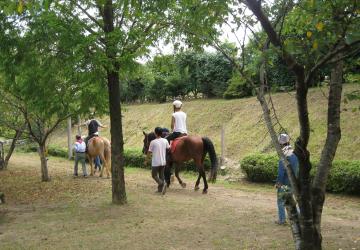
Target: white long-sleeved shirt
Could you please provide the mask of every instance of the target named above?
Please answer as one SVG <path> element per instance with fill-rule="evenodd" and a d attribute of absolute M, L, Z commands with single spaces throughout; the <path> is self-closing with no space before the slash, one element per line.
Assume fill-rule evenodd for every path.
<path fill-rule="evenodd" d="M 84 153 L 86 149 L 86 145 L 84 141 L 78 142 L 80 141 L 76 141 L 74 145 L 75 152 L 80 153 Z"/>

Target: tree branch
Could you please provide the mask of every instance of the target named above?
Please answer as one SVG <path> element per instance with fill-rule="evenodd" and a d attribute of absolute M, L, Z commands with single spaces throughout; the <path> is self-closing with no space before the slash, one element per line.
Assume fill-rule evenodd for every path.
<path fill-rule="evenodd" d="M 74 3 L 87 17 L 97 25 L 99 25 L 97 26 L 101 29 L 103 28 L 103 24 L 102 26 L 100 22 L 99 24 L 99 21 L 88 13 L 77 1 L 72 1 L 72 3 Z"/>
<path fill-rule="evenodd" d="M 330 59 L 334 58 L 337 54 L 349 51 L 350 50 L 357 45 L 360 44 L 360 40 L 357 40 L 349 44 L 343 43 L 337 46 L 334 50 L 330 50 L 326 55 L 322 57 L 322 59 L 311 68 L 305 79 L 306 84 L 310 84 L 308 83 L 312 80 L 313 76 L 318 69 L 330 61 Z M 343 56 L 342 60 L 344 58 Z"/>

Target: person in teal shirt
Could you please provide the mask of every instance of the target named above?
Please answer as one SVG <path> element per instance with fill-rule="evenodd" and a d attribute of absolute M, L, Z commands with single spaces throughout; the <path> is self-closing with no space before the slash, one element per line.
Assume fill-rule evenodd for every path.
<path fill-rule="evenodd" d="M 283 195 L 284 192 L 291 192 L 291 186 L 284 164 L 283 160 L 280 159 L 278 163 L 278 173 L 275 186 L 277 189 L 277 196 L 278 216 L 278 220 L 274 223 L 281 225 L 286 224 L 286 216 Z M 298 165 L 299 165 L 297 156 L 294 153 L 292 148 L 290 144 L 290 139 L 289 135 L 285 134 L 279 134 L 278 141 L 281 147 L 286 158 L 289 162 L 292 170 L 297 178 L 298 176 Z"/>

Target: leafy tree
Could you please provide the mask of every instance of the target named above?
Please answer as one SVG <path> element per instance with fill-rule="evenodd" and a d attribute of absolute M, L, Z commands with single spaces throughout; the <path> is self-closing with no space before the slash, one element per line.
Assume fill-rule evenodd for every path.
<path fill-rule="evenodd" d="M 232 77 L 229 81 L 229 85 L 223 95 L 224 98 L 227 99 L 241 98 L 251 96 L 253 92 L 252 87 L 248 84 L 246 79 L 245 79 L 236 71 L 235 70 Z"/>
<path fill-rule="evenodd" d="M 215 34 L 214 28 L 194 21 L 203 18 L 208 12 L 196 12 L 197 17 L 190 18 L 186 26 L 189 34 L 188 38 L 195 44 L 205 43 L 211 44 L 224 54 L 253 88 L 262 107 L 266 124 L 270 133 L 273 144 L 279 155 L 286 163 L 286 167 L 292 186 L 295 199 L 288 195 L 286 203 L 290 213 L 291 225 L 296 249 L 321 249 L 322 244 L 321 227 L 321 217 L 325 196 L 325 188 L 329 171 L 340 137 L 340 104 L 342 88 L 342 60 L 358 51 L 360 42 L 358 29 L 359 21 L 356 2 L 347 0 L 339 1 L 275 1 L 270 7 L 261 1 L 249 0 L 245 1 L 233 1 L 227 15 L 221 13 L 218 17 L 225 23 L 234 22 L 234 32 L 239 27 L 243 27 L 254 34 L 253 29 L 258 20 L 266 35 L 266 40 L 257 39 L 262 55 L 259 59 L 259 77 L 260 87 L 253 79 L 246 67 L 247 62 L 244 52 L 239 60 L 231 56 L 220 46 Z M 275 50 L 296 79 L 296 98 L 298 111 L 300 134 L 295 144 L 295 151 L 300 161 L 300 176 L 296 178 L 284 156 L 277 142 L 277 135 L 272 117 L 276 117 L 271 100 L 266 100 L 264 94 L 267 90 L 268 54 L 269 49 Z M 318 168 L 314 180 L 310 183 L 310 153 L 307 148 L 310 135 L 310 124 L 308 115 L 307 100 L 308 88 L 316 82 L 319 73 L 328 64 L 332 69 L 328 107 L 328 123 L 327 136 Z M 248 8 L 254 15 L 247 15 Z M 238 48 L 244 50 L 244 42 Z M 296 210 L 297 205 L 300 209 L 300 213 Z M 192 36 L 197 33 L 197 37 Z"/>
<path fill-rule="evenodd" d="M 25 10 L 17 15 L 12 15 L 9 8 L 9 14 L 2 13 L 2 22 L 5 32 L 1 34 L 2 46 L 0 69 L 4 77 L 1 85 L 8 107 L 15 109 L 17 113 L 21 114 L 26 124 L 28 136 L 39 145 L 39 152 L 41 163 L 42 181 L 50 181 L 46 156 L 48 138 L 60 123 L 68 117 L 75 113 L 88 112 L 88 104 L 81 98 L 86 90 L 88 81 L 95 79 L 93 74 L 87 74 L 86 70 L 80 69 L 82 53 L 82 49 L 72 50 L 72 41 L 69 37 L 70 33 L 68 23 L 64 22 L 54 12 L 38 12 L 32 16 L 30 10 Z M 94 100 L 101 99 L 95 88 L 92 96 L 91 92 L 86 94 L 87 98 Z M 86 67 L 91 66 L 87 63 Z"/>
<path fill-rule="evenodd" d="M 302 1 L 288 13 L 283 9 L 283 26 L 279 29 L 268 19 L 271 15 L 266 13 L 258 1 L 247 0 L 245 2 L 262 26 L 268 37 L 268 41 L 278 50 L 279 54 L 296 77 L 296 95 L 299 119 L 300 133 L 295 145 L 295 152 L 299 159 L 300 167 L 300 174 L 297 180 L 290 167 L 286 168 L 291 181 L 295 196 L 295 200 L 287 196 L 287 204 L 292 222 L 292 230 L 294 237 L 296 249 L 320 249 L 322 245 L 321 227 L 320 223 L 325 196 L 325 190 L 327 178 L 332 161 L 335 155 L 337 146 L 341 136 L 340 123 L 340 107 L 342 84 L 343 58 L 351 54 L 355 47 L 356 51 L 360 40 L 354 34 L 359 34 L 355 27 L 360 23 L 356 17 L 356 3 L 352 1 L 325 2 L 319 1 Z M 311 168 L 310 153 L 307 149 L 308 142 L 310 137 L 310 125 L 307 106 L 307 90 L 315 82 L 320 68 L 329 63 L 334 63 L 331 78 L 328 107 L 328 124 L 327 137 L 313 183 L 310 182 L 310 172 Z M 275 131 L 269 125 L 270 134 L 280 156 L 284 159 L 277 144 Z M 300 209 L 300 214 L 296 209 L 296 203 Z M 286 35 L 282 36 L 282 27 Z M 265 114 L 267 108 L 263 106 Z M 283 4 L 283 6 L 289 7 L 289 5 Z"/>
<path fill-rule="evenodd" d="M 169 34 L 179 37 L 181 24 L 186 16 L 185 11 L 192 11 L 188 8 L 193 5 L 192 1 L 175 1 L 163 0 L 155 1 L 151 0 L 141 1 L 81 0 L 79 1 L 72 1 L 56 2 L 50 6 L 50 9 L 57 13 L 77 27 L 81 27 L 81 33 L 84 38 L 78 41 L 78 46 L 88 46 L 96 54 L 96 58 L 91 58 L 92 64 L 101 67 L 105 73 L 108 88 L 112 150 L 112 199 L 113 203 L 121 204 L 126 203 L 126 198 L 124 172 L 123 140 L 120 95 L 120 85 L 119 72 L 126 71 L 127 65 L 133 65 L 134 59 L 147 53 L 150 46 L 155 44 L 159 37 L 163 37 Z M 216 7 L 217 1 L 213 3 L 204 3 L 198 2 L 200 7 L 209 5 Z M 212 14 L 200 22 L 208 21 L 216 17 L 216 13 Z M 167 40 L 170 40 L 169 35 Z"/>

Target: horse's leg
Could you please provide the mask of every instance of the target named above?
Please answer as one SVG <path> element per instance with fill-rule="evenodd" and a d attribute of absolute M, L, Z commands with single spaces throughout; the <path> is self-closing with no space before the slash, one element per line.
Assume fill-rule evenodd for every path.
<path fill-rule="evenodd" d="M 205 173 L 203 160 L 202 160 L 203 158 L 199 159 L 194 159 L 194 160 L 199 172 L 199 176 L 195 187 L 199 185 L 200 179 L 200 175 L 203 179 L 204 185 L 203 194 L 206 194 L 207 192 L 208 186 L 206 178 L 206 174 Z"/>
<path fill-rule="evenodd" d="M 106 162 L 105 158 L 103 154 L 100 154 L 100 158 L 103 163 L 103 165 L 101 169 L 100 176 L 101 177 L 103 176 L 103 172 L 106 167 L 107 178 L 108 177 L 109 179 L 109 171 L 107 165 L 107 160 Z"/>
<path fill-rule="evenodd" d="M 201 176 L 199 171 L 198 177 L 194 188 L 195 191 L 199 190 L 199 185 Z"/>
<path fill-rule="evenodd" d="M 110 157 L 111 155 L 109 151 L 105 151 L 104 154 L 106 164 L 107 172 L 108 176 L 111 176 L 111 157 Z"/>
<path fill-rule="evenodd" d="M 202 165 L 198 167 L 199 169 L 199 174 L 202 176 L 204 184 L 203 194 L 206 194 L 207 192 L 208 186 L 206 178 L 205 169 L 204 171 L 204 166 Z"/>
<path fill-rule="evenodd" d="M 183 187 L 181 188 L 185 188 L 186 187 L 186 183 L 183 182 L 179 176 L 180 169 L 180 165 L 179 163 L 175 163 L 175 175 L 178 180 L 179 184 Z"/>
<path fill-rule="evenodd" d="M 93 176 L 94 175 L 93 160 L 94 160 L 93 157 L 91 157 L 88 153 L 87 155 L 90 166 L 90 176 Z"/>
<path fill-rule="evenodd" d="M 199 190 L 199 186 L 201 177 L 202 176 L 200 170 L 199 166 L 201 166 L 201 161 L 197 160 L 199 159 L 194 158 L 194 162 L 198 169 L 198 176 L 197 180 L 195 184 L 194 190 L 196 191 Z"/>

